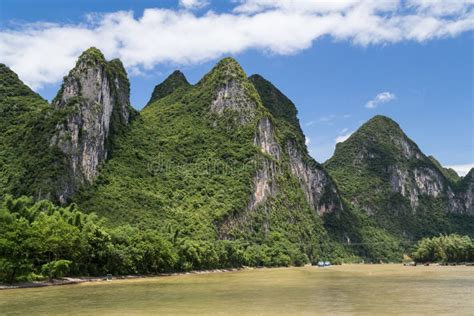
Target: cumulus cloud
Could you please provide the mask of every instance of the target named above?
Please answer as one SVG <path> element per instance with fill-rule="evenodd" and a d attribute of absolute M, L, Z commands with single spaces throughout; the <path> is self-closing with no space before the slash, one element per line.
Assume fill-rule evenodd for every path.
<path fill-rule="evenodd" d="M 334 120 L 335 118 L 336 120 L 336 115 L 332 114 L 330 115 L 321 117 L 319 120 L 321 122 L 330 122 Z"/>
<path fill-rule="evenodd" d="M 374 98 L 366 103 L 365 107 L 369 109 L 373 109 L 377 107 L 381 104 L 384 103 L 386 103 L 395 99 L 396 97 L 393 93 L 389 92 L 382 92 L 378 94 Z"/>
<path fill-rule="evenodd" d="M 251 49 L 283 55 L 296 53 L 315 45 L 319 38 L 328 37 L 338 41 L 347 41 L 360 46 L 396 43 L 402 41 L 415 41 L 422 42 L 435 39 L 455 36 L 474 29 L 473 1 L 383 0 L 342 0 L 324 1 L 302 0 L 239 0 L 231 11 L 215 13 L 212 9 L 200 15 L 191 10 L 205 5 L 209 1 L 197 0 L 181 0 L 177 10 L 153 8 L 147 9 L 137 18 L 132 11 L 121 11 L 103 14 L 90 14 L 80 23 L 74 24 L 40 23 L 17 25 L 13 28 L 3 26 L 0 30 L 0 50 L 1 62 L 5 63 L 18 73 L 22 79 L 34 88 L 57 82 L 65 75 L 81 52 L 91 46 L 95 46 L 102 50 L 107 58 L 120 58 L 128 69 L 140 74 L 162 63 L 187 64 L 199 63 L 230 54 L 236 54 Z"/>
<path fill-rule="evenodd" d="M 250 13 L 256 13 L 271 9 L 276 9 L 288 11 L 296 11 L 305 12 L 322 13 L 342 11 L 347 9 L 357 3 L 359 0 L 341 0 L 325 1 L 303 0 L 294 0 L 290 1 L 286 0 L 242 0 L 238 6 L 234 10 L 235 12 Z"/>
<path fill-rule="evenodd" d="M 200 9 L 209 5 L 209 2 L 205 0 L 179 0 L 179 3 L 181 7 L 188 9 Z"/>
<path fill-rule="evenodd" d="M 342 142 L 343 142 L 349 138 L 351 136 L 353 132 L 352 132 L 336 137 L 335 142 L 336 144 Z"/>
<path fill-rule="evenodd" d="M 414 7 L 418 12 L 425 13 L 438 16 L 457 14 L 463 14 L 467 12 L 470 8 L 470 6 L 474 5 L 474 0 L 453 0 L 449 1 L 433 0 L 408 0 L 408 6 Z"/>
<path fill-rule="evenodd" d="M 309 137 L 306 136 L 305 139 L 305 145 L 308 146 L 309 145 L 311 141 Z"/>
<path fill-rule="evenodd" d="M 456 171 L 460 176 L 465 176 L 473 167 L 474 169 L 474 163 L 470 164 L 466 164 L 452 165 L 446 167 L 449 168 L 450 168 Z"/>

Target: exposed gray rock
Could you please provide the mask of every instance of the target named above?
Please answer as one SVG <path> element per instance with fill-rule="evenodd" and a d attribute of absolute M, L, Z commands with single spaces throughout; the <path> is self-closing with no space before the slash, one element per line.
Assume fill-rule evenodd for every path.
<path fill-rule="evenodd" d="M 408 170 L 399 168 L 388 168 L 392 170 L 391 171 L 390 183 L 392 192 L 398 192 L 403 196 L 409 198 L 412 209 L 416 209 L 419 205 L 418 192 L 411 182 L 410 177 Z"/>
<path fill-rule="evenodd" d="M 277 172 L 275 162 L 264 159 L 260 162 L 260 167 L 257 171 L 254 178 L 254 191 L 248 206 L 248 209 L 253 210 L 267 200 L 268 196 L 273 196 L 277 193 L 278 189 L 275 179 Z"/>
<path fill-rule="evenodd" d="M 414 171 L 414 179 L 417 187 L 420 194 L 426 195 L 437 198 L 443 191 L 444 187 L 443 183 L 444 181 L 441 174 L 433 169 L 429 168 L 415 168 Z"/>
<path fill-rule="evenodd" d="M 51 141 L 51 145 L 56 146 L 68 157 L 68 169 L 61 175 L 57 195 L 61 203 L 65 203 L 68 198 L 75 193 L 80 186 L 92 183 L 97 176 L 100 163 L 107 159 L 109 151 L 109 144 L 113 127 L 129 124 L 131 112 L 128 82 L 126 78 L 121 78 L 121 74 L 117 73 L 117 65 L 121 68 L 121 63 L 117 61 L 110 62 L 115 64 L 113 68 L 104 60 L 101 54 L 95 59 L 86 51 L 79 60 L 76 66 L 64 80 L 62 88 L 52 104 L 57 110 L 63 110 L 67 112 L 65 120 L 57 125 L 56 134 Z"/>
<path fill-rule="evenodd" d="M 254 209 L 269 197 L 275 195 L 278 191 L 276 179 L 277 171 L 276 161 L 280 161 L 281 149 L 275 138 L 275 132 L 272 123 L 268 117 L 264 117 L 259 121 L 254 140 L 254 144 L 265 154 L 270 156 L 272 158 L 263 158 L 259 161 L 259 165 L 254 180 L 254 192 L 248 206 L 248 209 Z"/>
<path fill-rule="evenodd" d="M 436 198 L 444 193 L 444 183 L 445 181 L 439 172 L 430 168 L 415 168 L 412 172 L 399 166 L 389 168 L 391 175 L 390 177 L 391 191 L 399 193 L 410 200 L 410 204 L 414 212 L 419 205 L 419 197 L 423 195 Z"/>
<path fill-rule="evenodd" d="M 211 111 L 218 114 L 219 116 L 230 115 L 235 115 L 235 119 L 236 123 L 245 124 L 251 121 L 255 118 L 257 106 L 255 102 L 248 94 L 245 90 L 243 83 L 238 80 L 232 79 L 227 81 L 217 90 L 216 95 L 211 105 Z"/>
<path fill-rule="evenodd" d="M 446 200 L 446 212 L 460 214 L 474 215 L 474 207 L 473 203 L 474 197 L 474 185 L 471 178 L 463 179 L 467 183 L 464 190 L 455 190 L 438 169 L 429 167 L 415 168 L 410 171 L 398 165 L 393 167 L 389 167 L 391 192 L 396 192 L 409 199 L 412 210 L 415 212 L 419 205 L 419 200 L 421 196 L 433 198 L 441 198 Z M 416 153 L 413 154 L 416 158 Z"/>
<path fill-rule="evenodd" d="M 342 208 L 339 198 L 333 199 L 324 199 L 325 196 L 330 195 L 334 197 L 338 197 L 338 193 L 336 188 L 325 171 L 321 168 L 317 168 L 316 163 L 312 165 L 304 161 L 302 153 L 297 148 L 293 141 L 289 141 L 286 147 L 289 160 L 289 168 L 291 172 L 298 180 L 310 206 L 318 215 L 322 215 L 328 212 L 332 212 Z M 260 148 L 262 152 L 270 156 L 270 158 L 264 159 L 254 178 L 254 192 L 248 208 L 253 210 L 270 196 L 274 196 L 278 191 L 278 185 L 276 180 L 276 176 L 281 173 L 281 167 L 276 164 L 281 162 L 282 151 L 280 146 L 276 140 L 273 126 L 270 120 L 266 116 L 259 122 L 254 142 L 256 146 Z"/>
<path fill-rule="evenodd" d="M 268 117 L 264 117 L 259 121 L 257 131 L 254 140 L 254 144 L 259 147 L 262 151 L 264 153 L 271 156 L 276 160 L 280 160 L 281 150 L 280 146 L 276 140 L 275 131 L 273 125 Z"/>
<path fill-rule="evenodd" d="M 460 188 L 457 190 L 456 194 L 451 193 L 449 201 L 452 208 L 454 210 L 458 213 L 467 215 L 474 216 L 474 169 L 471 169 L 469 173 L 465 177 L 461 179 L 459 184 Z"/>
<path fill-rule="evenodd" d="M 311 166 L 303 160 L 303 156 L 294 143 L 290 141 L 287 144 L 287 149 L 289 157 L 291 171 L 299 180 L 309 204 L 318 215 L 322 215 L 328 212 L 332 212 L 342 208 L 342 204 L 334 202 L 339 199 L 328 199 L 328 201 L 323 201 L 324 195 L 329 194 L 336 196 L 338 195 L 336 187 L 332 183 L 329 177 L 325 171 L 314 166 Z"/>
<path fill-rule="evenodd" d="M 418 160 L 422 158 L 422 156 L 419 152 L 419 148 L 414 148 L 415 146 L 409 142 L 406 138 L 398 136 L 391 136 L 392 141 L 396 147 L 398 147 L 400 151 L 405 159 L 409 159 L 413 158 L 418 159 Z"/>

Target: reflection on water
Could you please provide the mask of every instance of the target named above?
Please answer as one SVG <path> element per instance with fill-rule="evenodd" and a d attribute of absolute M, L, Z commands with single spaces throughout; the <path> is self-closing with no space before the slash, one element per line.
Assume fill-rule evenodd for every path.
<path fill-rule="evenodd" d="M 404 267 L 400 265 L 346 265 L 327 268 L 314 267 L 247 270 L 236 272 L 202 274 L 83 284 L 68 286 L 0 291 L 0 314 L 16 313 L 24 315 L 39 314 L 178 314 L 233 314 L 237 315 L 320 314 L 431 314 L 443 314 L 474 315 L 474 267 L 459 266 L 455 267 Z"/>

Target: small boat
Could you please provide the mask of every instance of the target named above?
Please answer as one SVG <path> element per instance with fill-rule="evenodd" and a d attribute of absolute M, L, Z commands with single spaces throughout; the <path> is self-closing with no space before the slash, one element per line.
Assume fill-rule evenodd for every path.
<path fill-rule="evenodd" d="M 325 261 L 324 264 L 324 266 L 328 267 L 326 266 L 331 266 L 331 263 L 329 261 Z"/>
<path fill-rule="evenodd" d="M 318 267 L 324 267 L 325 266 L 323 261 L 320 261 L 317 263 Z"/>

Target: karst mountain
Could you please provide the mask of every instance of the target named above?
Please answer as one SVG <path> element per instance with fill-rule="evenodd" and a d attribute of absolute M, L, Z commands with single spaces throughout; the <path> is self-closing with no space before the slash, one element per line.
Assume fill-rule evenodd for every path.
<path fill-rule="evenodd" d="M 474 170 L 461 179 L 453 170 L 445 169 L 432 157 L 427 157 L 392 119 L 378 115 L 364 124 L 345 141 L 338 144 L 333 157 L 321 165 L 309 155 L 295 105 L 268 80 L 259 75 L 248 76 L 233 58 L 223 58 L 197 84 L 190 84 L 182 72 L 176 71 L 155 87 L 146 106 L 139 112 L 130 105 L 130 85 L 125 68 L 118 59 L 107 61 L 98 49 L 90 48 L 80 56 L 75 66 L 65 78 L 57 95 L 50 104 L 20 81 L 17 75 L 4 65 L 0 66 L 0 196 L 30 196 L 37 200 L 46 199 L 64 205 L 73 203 L 84 212 L 97 214 L 112 226 L 125 225 L 156 230 L 170 239 L 185 238 L 212 252 L 213 247 L 232 247 L 233 251 L 251 252 L 255 259 L 254 265 L 274 265 L 301 264 L 323 258 L 364 258 L 368 260 L 395 260 L 420 237 L 456 232 L 474 235 Z"/>

